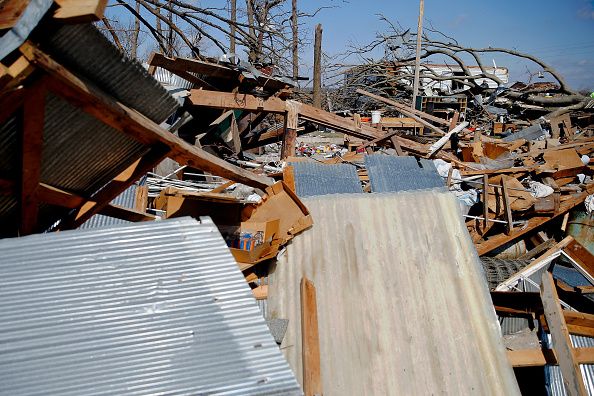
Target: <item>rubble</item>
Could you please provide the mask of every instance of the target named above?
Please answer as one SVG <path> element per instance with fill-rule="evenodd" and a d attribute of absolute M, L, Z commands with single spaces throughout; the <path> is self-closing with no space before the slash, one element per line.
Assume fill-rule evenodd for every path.
<path fill-rule="evenodd" d="M 366 105 L 329 109 L 311 105 L 307 92 L 272 66 L 236 60 L 237 56 L 187 58 L 153 52 L 145 65 L 125 57 L 91 23 L 101 17 L 106 2 L 9 2 L 14 7 L 0 8 L 4 33 L 0 38 L 0 245 L 5 247 L 0 272 L 0 342 L 9 352 L 0 355 L 0 381 L 12 395 L 43 389 L 59 395 L 74 386 L 107 390 L 113 381 L 123 395 L 128 378 L 151 392 L 237 393 L 340 394 L 519 393 L 520 368 L 539 367 L 570 394 L 593 393 L 594 363 L 594 104 L 559 82 L 511 83 L 506 67 L 456 67 L 426 63 L 418 100 L 397 91 L 411 85 L 393 77 L 409 78 L 415 65 L 374 64 L 390 83 L 388 87 L 348 86 L 349 96 Z M 137 374 L 158 364 L 161 358 L 172 360 L 183 377 L 164 369 L 159 384 Z M 437 73 L 461 73 L 467 69 L 471 81 L 430 79 Z M 369 65 L 349 69 L 345 85 L 367 70 Z M 122 365 L 129 356 L 138 365 L 119 372 L 108 365 Z M 97 351 L 84 337 L 97 329 Z M 32 343 L 21 338 L 20 331 L 32 331 Z M 209 357 L 220 359 L 205 374 Z M 118 344 L 127 342 L 127 355 L 120 355 Z M 116 304 L 122 315 L 115 317 L 110 304 Z M 270 361 L 259 363 L 260 349 Z M 19 361 L 19 374 L 10 364 Z"/>

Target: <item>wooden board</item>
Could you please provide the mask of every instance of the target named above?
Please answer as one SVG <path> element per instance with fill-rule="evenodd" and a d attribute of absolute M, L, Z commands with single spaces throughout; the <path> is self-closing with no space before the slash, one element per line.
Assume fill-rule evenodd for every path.
<path fill-rule="evenodd" d="M 301 279 L 301 318 L 302 340 L 303 389 L 305 396 L 309 396 L 322 395 L 322 386 L 320 360 L 320 353 L 317 311 L 316 290 L 313 283 L 305 277 Z"/>
<path fill-rule="evenodd" d="M 62 22 L 69 23 L 76 23 L 93 22 L 101 20 L 103 17 L 105 8 L 107 4 L 107 0 L 54 0 L 60 6 L 54 13 L 53 18 Z"/>
<path fill-rule="evenodd" d="M 564 384 L 567 391 L 570 396 L 585 396 L 587 393 L 576 355 L 574 351 L 558 297 L 552 274 L 547 271 L 542 275 L 541 294 L 546 320 L 550 331 L 553 343 L 553 348 L 557 357 L 562 375 Z"/>
<path fill-rule="evenodd" d="M 0 30 L 12 28 L 20 18 L 23 13 L 29 4 L 30 0 L 5 0 L 2 2 L 0 2 Z"/>

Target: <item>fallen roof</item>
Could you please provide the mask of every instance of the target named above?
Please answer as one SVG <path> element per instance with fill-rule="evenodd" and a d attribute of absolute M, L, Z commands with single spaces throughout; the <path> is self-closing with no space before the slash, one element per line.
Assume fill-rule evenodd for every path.
<path fill-rule="evenodd" d="M 216 227 L 207 218 L 200 223 L 192 219 L 179 219 L 87 230 L 81 230 L 1 240 L 2 262 L 0 269 L 0 395 L 47 394 L 74 395 L 127 394 L 302 394 L 294 376 L 269 331 L 249 287 Z"/>
<path fill-rule="evenodd" d="M 361 394 L 457 394 L 520 394 L 515 378 L 504 352 L 499 327 L 474 247 L 462 222 L 456 198 L 447 192 L 431 191 L 391 194 L 355 194 L 326 196 L 304 199 L 316 224 L 312 229 L 295 237 L 270 276 L 268 316 L 289 319 L 289 326 L 281 347 L 298 377 L 302 378 L 302 352 L 299 286 L 302 276 L 314 282 L 316 289 L 320 344 L 321 372 L 324 395 Z"/>

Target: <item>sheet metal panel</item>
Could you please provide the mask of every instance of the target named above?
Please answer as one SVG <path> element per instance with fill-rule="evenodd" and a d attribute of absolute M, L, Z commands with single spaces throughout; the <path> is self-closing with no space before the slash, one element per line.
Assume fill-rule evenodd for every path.
<path fill-rule="evenodd" d="M 85 229 L 119 225 L 120 224 L 128 224 L 132 222 L 98 214 L 93 216 L 79 227 L 81 229 Z M 134 184 L 127 189 L 114 199 L 110 203 L 130 209 L 135 209 L 137 184 Z"/>
<path fill-rule="evenodd" d="M 470 394 L 511 395 L 520 394 L 514 374 L 506 357 L 497 320 L 474 246 L 462 221 L 456 198 L 447 192 L 432 190 L 391 194 L 358 194 L 323 196 L 303 199 L 314 220 L 314 227 L 296 236 L 287 247 L 269 278 L 268 318 L 285 318 L 289 320 L 288 330 L 281 347 L 298 378 L 302 380 L 300 303 L 299 286 L 302 275 L 311 279 L 316 287 L 323 389 L 325 395 L 423 395 L 438 394 L 461 395 Z"/>
<path fill-rule="evenodd" d="M 237 394 L 301 394 L 293 374 L 274 341 L 245 280 L 216 227 L 208 220 L 201 224 L 189 218 L 89 230 L 80 230 L 0 240 L 0 395 L 56 395 Z"/>
<path fill-rule="evenodd" d="M 297 195 L 301 197 L 306 197 L 330 194 L 353 193 L 364 193 L 355 166 L 344 164 L 337 164 L 331 165 L 312 162 L 298 162 L 290 163 L 294 168 L 295 186 Z"/>
<path fill-rule="evenodd" d="M 68 67 L 79 76 L 83 76 L 127 106 L 137 110 L 158 124 L 162 122 L 174 112 L 178 104 L 138 61 L 125 57 L 93 24 L 78 24 L 74 25 L 62 25 L 51 34 L 46 34 L 40 37 L 42 47 L 55 57 L 57 61 Z"/>
<path fill-rule="evenodd" d="M 365 156 L 365 163 L 373 192 L 394 192 L 415 190 L 428 189 L 436 187 L 445 187 L 444 181 L 439 175 L 435 167 L 431 161 L 423 161 L 419 162 L 413 157 L 401 157 L 375 154 Z"/>
<path fill-rule="evenodd" d="M 535 125 L 531 126 L 520 131 L 512 134 L 503 138 L 502 141 L 507 142 L 518 140 L 518 139 L 535 140 L 545 135 L 539 123 Z"/>

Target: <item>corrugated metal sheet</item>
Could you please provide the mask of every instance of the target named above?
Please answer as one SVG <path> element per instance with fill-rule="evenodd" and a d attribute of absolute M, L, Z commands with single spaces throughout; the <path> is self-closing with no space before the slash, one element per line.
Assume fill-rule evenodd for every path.
<path fill-rule="evenodd" d="M 156 67 L 153 77 L 163 85 L 171 89 L 181 88 L 182 89 L 190 89 L 194 87 L 194 84 L 167 70 L 160 67 Z"/>
<path fill-rule="evenodd" d="M 120 224 L 128 224 L 132 222 L 98 214 L 93 216 L 78 228 L 85 229 L 119 225 Z M 134 184 L 127 189 L 114 199 L 111 202 L 112 204 L 132 209 L 135 207 L 136 199 L 136 193 L 137 185 Z"/>
<path fill-rule="evenodd" d="M 158 81 L 154 79 L 138 61 L 127 58 L 102 34 L 91 24 L 79 24 L 75 25 L 63 25 L 51 34 L 45 34 L 40 37 L 42 47 L 63 64 L 79 75 L 87 78 L 127 106 L 137 110 L 156 123 L 161 123 L 174 112 L 179 105 L 167 92 Z"/>
<path fill-rule="evenodd" d="M 302 276 L 308 277 L 316 285 L 323 390 L 325 395 L 364 395 L 495 394 L 508 395 L 519 394 L 517 383 L 504 351 L 499 327 L 476 252 L 462 221 L 456 198 L 447 192 L 433 190 L 392 194 L 358 194 L 325 196 L 303 199 L 314 220 L 314 227 L 296 236 L 287 247 L 269 278 L 268 318 L 287 318 L 290 325 L 281 347 L 298 377 L 302 378 L 299 283 Z"/>
<path fill-rule="evenodd" d="M 559 366 L 545 365 L 545 379 L 547 387 L 551 396 L 568 396 L 563 382 L 563 378 Z M 590 364 L 581 364 L 580 368 L 588 395 L 593 396 L 594 394 L 594 365 Z M 594 338 L 584 336 L 572 335 L 570 334 L 571 341 L 574 347 L 579 348 L 594 347 Z M 544 336 L 544 344 L 550 348 L 552 347 L 552 341 L 549 333 Z"/>
<path fill-rule="evenodd" d="M 209 220 L 201 224 L 192 219 L 184 218 L 91 230 L 80 230 L 0 240 L 0 395 L 116 395 L 177 394 L 194 395 L 219 394 L 301 394 L 294 376 L 269 331 L 250 290 L 218 230 Z"/>
<path fill-rule="evenodd" d="M 333 165 L 310 162 L 299 161 L 291 163 L 294 169 L 295 186 L 297 195 L 301 197 L 306 197 L 330 194 L 351 193 L 364 193 L 355 166 L 344 164 L 335 164 Z"/>
<path fill-rule="evenodd" d="M 85 195 L 93 193 L 106 184 L 149 150 L 143 145 L 126 135 L 106 125 L 60 98 L 49 93 L 47 98 L 41 180 L 46 183 L 70 191 Z"/>
<path fill-rule="evenodd" d="M 413 157 L 401 157 L 375 154 L 365 156 L 365 163 L 373 192 L 394 192 L 427 189 L 438 187 L 445 187 L 444 181 L 439 175 L 432 161 L 424 160 L 418 161 Z"/>

